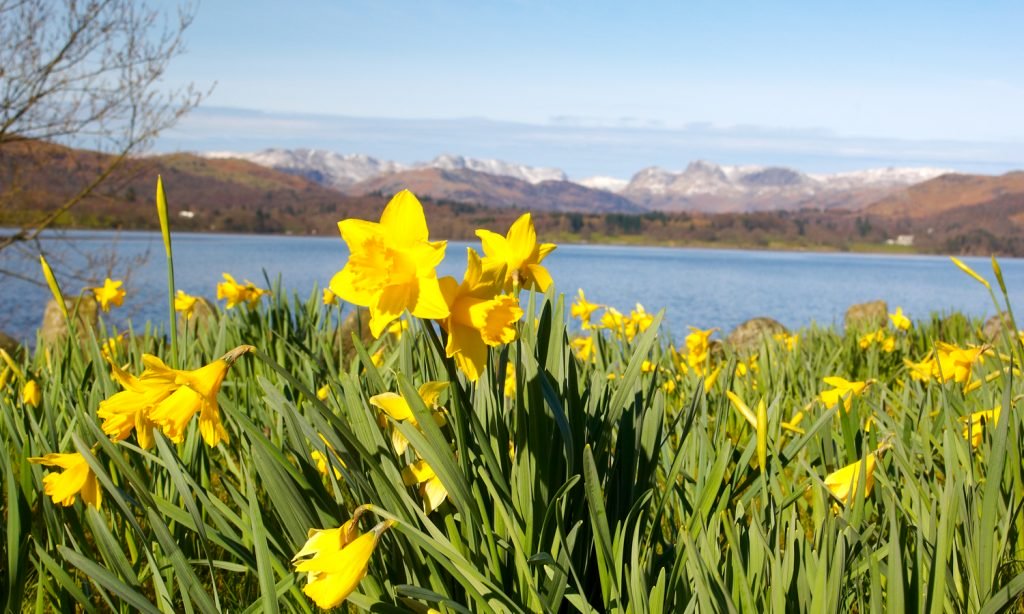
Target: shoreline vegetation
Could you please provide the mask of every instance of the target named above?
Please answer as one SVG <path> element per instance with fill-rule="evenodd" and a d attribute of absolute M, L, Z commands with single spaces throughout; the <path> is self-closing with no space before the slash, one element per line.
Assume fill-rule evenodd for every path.
<path fill-rule="evenodd" d="M 168 266 L 168 327 L 148 325 L 138 333 L 107 328 L 103 314 L 132 301 L 116 279 L 92 290 L 100 311 L 95 330 L 78 320 L 75 302 L 62 311 L 65 329 L 33 352 L 0 353 L 0 488 L 3 610 L 308 611 L 317 608 L 423 612 L 924 611 L 1009 611 L 1024 600 L 1024 484 L 1022 344 L 998 261 L 992 260 L 993 283 L 955 258 L 951 261 L 990 295 L 998 315 L 994 330 L 961 317 L 911 321 L 899 310 L 865 309 L 843 329 L 752 327 L 744 339 L 693 326 L 678 343 L 661 329 L 663 316 L 637 308 L 629 313 L 561 294 L 544 261 L 556 246 L 539 242 L 529 213 L 518 217 L 504 234 L 479 229 L 479 248 L 456 254 L 431 238 L 423 206 L 403 191 L 378 215 L 339 223 L 350 256 L 321 296 L 303 299 L 224 276 L 214 304 L 175 290 L 166 208 L 159 211 Z M 466 257 L 463 279 L 438 278 L 434 268 L 444 259 Z M 66 306 L 59 279 L 42 258 L 42 272 L 57 305 Z"/>

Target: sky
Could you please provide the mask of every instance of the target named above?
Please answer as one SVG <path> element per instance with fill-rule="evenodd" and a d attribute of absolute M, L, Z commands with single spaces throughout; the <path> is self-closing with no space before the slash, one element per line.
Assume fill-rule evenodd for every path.
<path fill-rule="evenodd" d="M 314 147 L 414 163 L 445 152 L 564 169 L 574 178 L 600 174 L 626 178 L 648 165 L 678 170 L 696 158 L 728 164 L 779 164 L 816 173 L 882 166 L 927 166 L 993 174 L 1024 166 L 1024 44 L 1018 29 L 1024 21 L 1024 2 L 872 2 L 844 3 L 516 1 L 424 2 L 208 0 L 200 5 L 186 37 L 188 52 L 174 60 L 164 82 L 171 88 L 190 82 L 214 89 L 202 106 L 159 140 L 157 151 L 256 150 L 268 147 Z"/>

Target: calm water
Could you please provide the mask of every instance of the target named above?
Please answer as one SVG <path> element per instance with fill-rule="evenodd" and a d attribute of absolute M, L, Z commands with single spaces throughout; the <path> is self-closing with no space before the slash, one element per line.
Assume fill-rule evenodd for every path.
<path fill-rule="evenodd" d="M 840 323 L 849 304 L 883 298 L 893 310 L 898 304 L 912 319 L 954 310 L 981 317 L 995 312 L 986 291 L 943 257 L 870 255 L 562 245 L 545 261 L 559 290 L 570 296 L 583 287 L 589 300 L 613 306 L 626 313 L 639 301 L 650 311 L 665 308 L 668 329 L 678 339 L 688 325 L 727 329 L 753 316 L 771 316 L 789 327 Z M 174 237 L 177 288 L 213 298 L 222 271 L 262 286 L 281 275 L 285 289 L 308 297 L 314 286 L 323 287 L 344 264 L 347 252 L 340 238 L 219 235 L 178 233 Z M 158 233 L 81 232 L 66 233 L 67 240 L 47 239 L 42 245 L 70 265 L 84 266 L 92 257 L 103 261 L 114 249 L 120 259 L 149 254 L 145 262 L 131 267 L 125 308 L 113 310 L 112 319 L 120 325 L 129 317 L 138 329 L 146 319 L 165 323 L 166 309 L 163 247 Z M 23 339 L 32 336 L 49 294 L 47 289 L 4 275 L 0 279 L 0 328 Z M 1001 262 L 1014 305 L 1024 305 L 1024 260 L 1006 259 Z M 42 280 L 37 258 L 20 257 L 9 250 L 0 253 L 0 268 Z M 467 243 L 451 243 L 439 274 L 462 277 Z M 988 259 L 966 258 L 968 264 L 991 279 Z M 83 282 L 60 278 L 66 295 L 82 289 Z M 125 275 L 123 263 L 112 271 L 118 277 Z"/>

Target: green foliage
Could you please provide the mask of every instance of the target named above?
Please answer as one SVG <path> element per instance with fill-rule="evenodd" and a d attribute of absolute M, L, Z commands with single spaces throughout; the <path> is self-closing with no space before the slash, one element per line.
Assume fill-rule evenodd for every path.
<path fill-rule="evenodd" d="M 902 358 L 920 360 L 940 341 L 978 344 L 976 323 L 934 319 L 899 335 L 895 351 L 860 347 L 856 337 L 816 328 L 802 330 L 796 348 L 768 338 L 753 357 L 726 352 L 713 360 L 723 367 L 713 384 L 681 366 L 671 341 L 659 333 L 659 319 L 630 342 L 591 329 L 597 352 L 593 361 L 581 361 L 572 353 L 563 300 L 554 294 L 532 297 L 517 341 L 491 354 L 489 367 L 475 385 L 465 381 L 444 354 L 440 330 L 417 320 L 400 339 L 339 338 L 340 313 L 320 305 L 317 292 L 304 301 L 275 287 L 272 300 L 256 310 L 234 309 L 202 326 L 183 326 L 175 357 L 159 331 L 128 332 L 115 360 L 138 374 L 142 352 L 158 354 L 177 368 L 197 368 L 242 343 L 259 350 L 235 363 L 220 392 L 220 404 L 231 441 L 208 449 L 194 424 L 181 444 L 158 435 L 154 450 L 138 449 L 134 437 L 115 445 L 101 432 L 95 408 L 117 391 L 97 342 L 40 349 L 18 366 L 43 387 L 38 409 L 21 402 L 17 378 L 0 391 L 0 473 L 3 477 L 0 600 L 5 610 L 199 612 L 248 610 L 310 612 L 316 607 L 301 591 L 306 580 L 289 563 L 313 528 L 338 528 L 359 505 L 371 505 L 361 529 L 392 519 L 350 604 L 375 611 L 620 612 L 732 611 L 1003 611 L 1016 605 L 1024 588 L 1022 427 L 1017 338 L 999 339 L 974 375 L 981 387 L 965 393 L 962 384 L 912 381 Z M 75 450 L 82 453 L 102 484 L 104 507 L 56 506 L 42 491 L 46 470 L 25 458 Z M 828 474 L 883 446 L 870 493 L 862 487 L 846 506 L 831 497 L 823 481 Z M 430 464 L 448 491 L 448 500 L 428 514 L 416 488 L 403 485 L 401 471 L 419 455 Z M 727 389 L 752 403 L 763 396 L 768 406 L 768 464 L 763 474 L 757 464 L 755 430 L 728 404 Z M 846 411 L 822 407 L 823 376 L 875 381 Z M 368 399 L 383 392 L 399 392 L 409 401 L 418 426 L 383 419 Z M 962 435 L 962 416 L 999 405 L 1004 409 L 976 449 Z M 434 379 L 450 382 L 441 398 L 446 420 L 439 425 L 415 389 Z M 391 447 L 394 428 L 411 443 L 401 457 Z M 804 415 L 797 432 L 783 427 L 800 411 Z M 327 459 L 328 471 L 319 472 L 313 451 Z"/>

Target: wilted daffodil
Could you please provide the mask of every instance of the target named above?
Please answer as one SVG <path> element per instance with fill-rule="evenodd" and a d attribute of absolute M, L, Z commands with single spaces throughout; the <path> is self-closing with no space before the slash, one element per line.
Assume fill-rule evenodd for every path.
<path fill-rule="evenodd" d="M 74 503 L 76 496 L 80 493 L 84 502 L 97 508 L 101 506 L 102 494 L 97 479 L 82 454 L 77 452 L 64 454 L 56 453 L 47 454 L 42 457 L 31 457 L 27 459 L 30 463 L 63 468 L 62 472 L 49 474 L 43 478 L 44 493 L 52 498 L 54 504 L 59 504 L 63 506 L 70 506 Z"/>
<path fill-rule="evenodd" d="M 971 442 L 972 447 L 977 448 L 981 443 L 983 436 L 983 425 L 988 424 L 994 425 L 998 421 L 1001 409 L 1001 406 L 997 406 L 990 410 L 974 412 L 967 416 L 960 418 L 964 425 L 962 432 L 962 436 Z"/>
<path fill-rule="evenodd" d="M 392 392 L 387 392 L 373 396 L 369 400 L 370 404 L 382 410 L 395 421 L 407 421 L 414 426 L 418 424 L 410 406 L 407 400 L 400 395 Z M 435 422 L 439 427 L 447 423 L 443 413 L 438 405 L 438 401 L 441 394 L 448 386 L 448 382 L 438 381 L 429 381 L 419 387 L 418 393 L 425 406 L 431 410 Z M 397 454 L 402 455 L 408 447 L 408 441 L 402 433 L 396 429 L 392 433 L 392 444 Z"/>
<path fill-rule="evenodd" d="M 198 300 L 198 297 L 190 295 L 181 290 L 177 290 L 174 301 L 174 307 L 175 311 L 182 314 L 186 319 L 190 319 L 193 315 L 195 306 Z"/>
<path fill-rule="evenodd" d="M 322 609 L 332 609 L 341 604 L 355 589 L 366 574 L 369 561 L 382 533 L 391 526 L 392 521 L 383 521 L 369 532 L 359 536 L 356 524 L 362 508 L 351 519 L 338 529 L 309 530 L 308 540 L 291 561 L 297 571 L 307 573 L 307 583 L 302 591 Z"/>
<path fill-rule="evenodd" d="M 270 293 L 268 290 L 259 288 L 247 279 L 244 284 L 238 283 L 229 273 L 222 273 L 224 281 L 217 284 L 217 300 L 227 300 L 225 308 L 232 309 L 239 304 L 246 303 L 251 308 L 255 308 L 261 298 L 265 295 Z"/>
<path fill-rule="evenodd" d="M 446 353 L 447 357 L 453 357 L 458 367 L 470 381 L 477 381 L 487 362 L 488 346 L 499 346 L 515 340 L 517 332 L 514 325 L 524 315 L 516 296 L 498 295 L 503 284 L 503 267 L 485 270 L 478 255 L 472 248 L 467 248 L 468 265 L 462 283 L 458 284 L 453 277 L 445 277 L 440 280 L 441 290 L 450 311 L 449 317 L 439 322 L 448 334 Z"/>
<path fill-rule="evenodd" d="M 42 400 L 41 390 L 38 384 L 35 380 L 28 380 L 23 386 L 21 392 L 22 399 L 25 404 L 34 407 L 38 407 Z"/>
<path fill-rule="evenodd" d="M 111 305 L 120 307 L 122 305 L 126 292 L 122 288 L 123 282 L 119 280 L 113 280 L 107 277 L 102 286 L 92 288 L 93 293 L 102 310 L 106 312 L 110 309 Z"/>
<path fill-rule="evenodd" d="M 252 346 L 244 345 L 236 348 L 206 366 L 190 371 L 170 369 L 155 356 L 142 357 L 147 368 L 138 381 L 145 383 L 149 380 L 166 381 L 170 379 L 179 387 L 151 410 L 149 417 L 172 441 L 179 442 L 183 439 L 186 426 L 195 413 L 199 412 L 199 428 L 204 441 L 212 448 L 229 438 L 222 424 L 217 399 L 217 394 L 229 368 L 240 355 L 256 349 Z"/>
<path fill-rule="evenodd" d="M 853 397 L 862 394 L 869 384 L 869 382 L 852 382 L 837 376 L 823 378 L 823 381 L 832 388 L 821 392 L 819 397 L 825 406 L 830 409 L 834 407 L 842 400 L 846 412 L 851 409 Z"/>
<path fill-rule="evenodd" d="M 476 235 L 480 238 L 485 255 L 483 262 L 484 268 L 500 268 L 504 265 L 505 290 L 510 292 L 514 289 L 535 289 L 544 293 L 553 281 L 546 268 L 539 263 L 557 247 L 553 244 L 538 244 L 536 233 L 530 213 L 525 213 L 512 224 L 506 236 L 482 229 L 476 231 Z"/>
<path fill-rule="evenodd" d="M 419 492 L 424 504 L 425 511 L 429 514 L 440 506 L 448 496 L 448 492 L 430 465 L 422 458 L 408 465 L 402 472 L 403 480 L 407 486 L 419 485 Z"/>
<path fill-rule="evenodd" d="M 368 307 L 370 314 L 370 331 L 377 339 L 389 324 L 407 310 L 415 317 L 427 319 L 442 319 L 448 317 L 449 310 L 440 289 L 435 269 L 445 256 L 446 241 L 431 242 L 422 206 L 411 192 L 404 190 L 395 195 L 385 208 L 378 223 L 354 219 L 342 220 L 338 225 L 342 238 L 348 246 L 350 255 L 345 267 L 331 278 L 330 288 L 339 298 L 355 305 Z"/>

